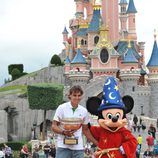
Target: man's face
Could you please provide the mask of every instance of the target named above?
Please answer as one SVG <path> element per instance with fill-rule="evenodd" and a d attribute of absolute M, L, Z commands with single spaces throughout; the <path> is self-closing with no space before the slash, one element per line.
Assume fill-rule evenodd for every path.
<path fill-rule="evenodd" d="M 73 93 L 69 95 L 69 96 L 72 106 L 77 106 L 79 103 L 81 99 L 81 93 L 79 92 L 73 92 Z"/>

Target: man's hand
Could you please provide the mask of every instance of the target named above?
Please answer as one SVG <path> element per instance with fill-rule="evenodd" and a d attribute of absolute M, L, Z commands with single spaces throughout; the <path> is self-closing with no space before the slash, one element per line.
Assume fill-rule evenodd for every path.
<path fill-rule="evenodd" d="M 72 136 L 74 136 L 74 132 L 76 132 L 76 130 L 68 131 L 64 130 L 66 131 L 63 131 L 63 135 L 71 137 Z"/>

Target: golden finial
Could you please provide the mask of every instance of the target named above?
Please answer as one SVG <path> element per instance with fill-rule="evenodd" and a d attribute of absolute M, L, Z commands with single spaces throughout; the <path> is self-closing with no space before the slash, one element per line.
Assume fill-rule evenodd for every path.
<path fill-rule="evenodd" d="M 101 8 L 101 0 L 93 0 L 93 8 L 96 10 L 100 10 Z"/>
<path fill-rule="evenodd" d="M 132 40 L 128 39 L 128 48 L 131 48 L 131 41 Z"/>
<path fill-rule="evenodd" d="M 78 40 L 77 44 L 77 48 L 80 48 L 80 40 Z"/>
<path fill-rule="evenodd" d="M 156 29 L 154 29 L 154 40 L 156 40 L 157 34 L 156 33 Z"/>

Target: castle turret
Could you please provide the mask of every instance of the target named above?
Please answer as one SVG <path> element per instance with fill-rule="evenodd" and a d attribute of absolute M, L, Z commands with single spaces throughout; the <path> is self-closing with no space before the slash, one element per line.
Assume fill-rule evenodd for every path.
<path fill-rule="evenodd" d="M 128 36 L 131 40 L 135 40 L 136 42 L 137 38 L 136 29 L 136 24 L 135 15 L 137 12 L 136 7 L 135 9 L 134 1 L 132 0 L 130 0 L 129 3 L 127 11 L 128 17 Z"/>
<path fill-rule="evenodd" d="M 92 51 L 94 47 L 95 47 L 99 39 L 99 30 L 100 26 L 101 16 L 100 12 L 101 6 L 99 5 L 94 5 L 93 14 L 91 21 L 87 30 L 88 36 L 88 50 L 91 51 Z M 98 40 L 95 39 L 97 39 L 98 37 Z"/>
<path fill-rule="evenodd" d="M 68 39 L 68 32 L 66 27 L 65 25 L 63 32 L 62 31 L 63 37 L 63 43 L 65 43 Z"/>
<path fill-rule="evenodd" d="M 126 37 L 127 31 L 127 19 L 128 17 L 126 13 L 127 9 L 127 6 L 128 4 L 126 0 L 120 0 L 120 4 L 119 2 L 120 8 L 120 18 L 119 16 L 120 20 L 120 28 L 121 26 L 120 30 L 121 38 L 124 39 L 128 37 Z"/>
<path fill-rule="evenodd" d="M 71 62 L 68 56 L 67 56 L 64 63 L 65 63 L 64 68 L 65 75 L 68 75 L 70 71 L 70 66 Z"/>
<path fill-rule="evenodd" d="M 135 56 L 134 53 L 135 53 L 131 46 L 131 44 L 129 40 L 127 52 L 124 54 L 124 58 L 122 62 L 123 64 L 127 64 L 126 68 L 129 69 L 137 69 L 138 67 L 138 61 Z"/>
<path fill-rule="evenodd" d="M 158 92 L 158 48 L 156 38 L 156 32 L 154 35 L 155 41 L 154 39 L 154 44 L 151 56 L 147 65 L 148 70 L 149 68 L 148 79 L 148 84 L 150 85 L 151 89 L 151 99 L 150 101 L 151 113 L 153 117 L 157 118 L 158 108 L 157 99 L 158 101 L 158 94 L 157 96 Z"/>
<path fill-rule="evenodd" d="M 87 70 L 87 64 L 85 59 L 82 54 L 82 52 L 81 52 L 79 47 L 78 46 L 76 56 L 74 58 L 71 62 L 71 69 L 69 75 L 69 79 L 71 80 L 72 84 L 78 84 L 82 86 L 83 86 L 88 82 L 89 76 L 89 70 Z"/>

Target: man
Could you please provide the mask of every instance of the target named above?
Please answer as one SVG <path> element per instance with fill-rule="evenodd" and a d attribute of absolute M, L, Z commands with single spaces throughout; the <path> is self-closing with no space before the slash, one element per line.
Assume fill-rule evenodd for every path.
<path fill-rule="evenodd" d="M 48 158 L 50 150 L 50 146 L 48 142 L 47 142 L 45 146 L 44 144 L 44 151 L 46 158 Z"/>
<path fill-rule="evenodd" d="M 138 143 L 140 146 L 140 151 L 142 146 L 143 140 L 143 139 L 140 133 L 139 136 L 137 138 Z"/>
<path fill-rule="evenodd" d="M 81 101 L 81 96 L 83 95 L 83 91 L 80 86 L 74 86 L 70 89 L 68 97 L 70 101 L 63 104 L 58 107 L 55 114 L 52 125 L 52 131 L 58 134 L 57 149 L 56 154 L 56 158 L 84 158 L 84 149 L 82 135 L 82 130 L 86 137 L 96 145 L 99 143 L 94 139 L 94 138 L 90 132 L 89 128 L 88 127 L 89 120 L 87 111 L 83 106 L 79 105 L 80 99 Z M 76 131 L 64 130 L 61 126 L 60 119 L 64 119 L 62 118 L 79 118 L 83 120 L 82 126 Z M 65 136 L 73 136 L 71 135 L 77 136 L 78 142 L 77 144 L 71 145 L 64 144 L 64 140 Z"/>

